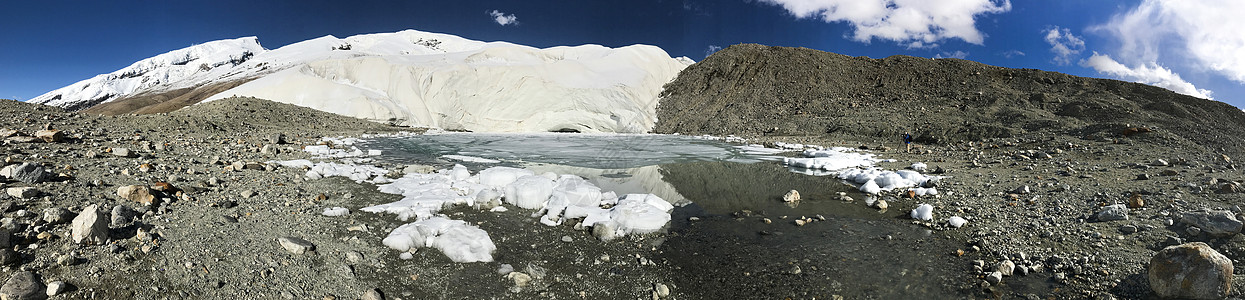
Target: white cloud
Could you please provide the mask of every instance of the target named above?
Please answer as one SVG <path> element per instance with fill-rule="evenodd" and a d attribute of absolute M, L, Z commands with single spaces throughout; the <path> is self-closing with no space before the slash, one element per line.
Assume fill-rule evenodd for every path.
<path fill-rule="evenodd" d="M 1011 58 L 1019 56 L 1023 56 L 1027 55 L 1023 52 L 1019 50 L 1013 50 L 1015 49 L 1007 51 L 1001 53 L 1000 55 L 1004 56 L 1006 58 Z"/>
<path fill-rule="evenodd" d="M 956 50 L 958 51 L 950 52 L 945 52 L 938 54 L 937 54 L 933 57 L 936 59 L 947 58 L 951 58 L 964 59 L 968 56 L 969 52 L 960 51 Z"/>
<path fill-rule="evenodd" d="M 1079 63 L 1083 66 L 1092 68 L 1100 73 L 1109 75 L 1124 80 L 1148 84 L 1168 89 L 1179 93 L 1202 98 L 1212 99 L 1210 90 L 1196 88 L 1193 84 L 1184 80 L 1177 74 L 1155 62 L 1144 63 L 1131 68 L 1106 55 L 1095 52 L 1091 57 Z"/>
<path fill-rule="evenodd" d="M 1051 52 L 1055 54 L 1053 61 L 1059 65 L 1067 65 L 1071 63 L 1076 56 L 1085 50 L 1085 44 L 1083 39 L 1072 34 L 1069 29 L 1055 26 L 1044 31 L 1044 38 L 1046 42 L 1052 45 Z"/>
<path fill-rule="evenodd" d="M 817 18 L 825 22 L 848 22 L 855 28 L 851 39 L 859 42 L 870 43 L 874 38 L 890 41 L 913 48 L 935 47 L 940 40 L 957 38 L 969 43 L 982 45 L 985 37 L 975 26 L 975 17 L 982 14 L 1008 12 L 1011 8 L 1010 0 L 942 0 L 938 1 L 926 0 L 760 0 L 762 2 L 781 6 L 797 18 Z"/>
<path fill-rule="evenodd" d="M 1184 59 L 1193 67 L 1218 73 L 1238 83 L 1245 83 L 1245 35 L 1240 32 L 1245 26 L 1245 17 L 1240 16 L 1245 10 L 1245 1 L 1233 0 L 1145 0 L 1133 10 L 1114 16 L 1109 23 L 1098 26 L 1091 29 L 1107 32 L 1120 40 L 1119 56 L 1139 59 L 1143 61 L 1158 61 L 1168 57 Z"/>
<path fill-rule="evenodd" d="M 517 17 L 513 14 L 507 14 L 503 12 L 497 10 L 493 10 L 488 13 L 494 20 L 497 24 L 504 26 L 509 25 L 518 25 Z"/>
<path fill-rule="evenodd" d="M 720 47 L 722 46 L 714 45 L 710 45 L 706 48 L 705 53 L 705 57 L 707 57 L 712 54 L 724 48 Z"/>

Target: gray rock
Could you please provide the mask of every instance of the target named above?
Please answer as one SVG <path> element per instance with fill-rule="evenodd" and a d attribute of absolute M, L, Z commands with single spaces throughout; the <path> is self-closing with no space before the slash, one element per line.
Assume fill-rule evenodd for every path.
<path fill-rule="evenodd" d="M 110 221 L 112 227 L 122 227 L 126 226 L 132 222 L 134 217 L 139 213 L 125 205 L 116 205 L 111 211 L 111 217 Z"/>
<path fill-rule="evenodd" d="M 1244 224 L 1237 218 L 1236 214 L 1226 210 L 1218 211 L 1201 211 L 1187 212 L 1181 215 L 1181 222 L 1197 227 L 1203 232 L 1217 238 L 1228 237 L 1240 233 Z"/>
<path fill-rule="evenodd" d="M 1230 260 L 1206 244 L 1198 242 L 1167 247 L 1157 253 L 1150 261 L 1148 276 L 1151 288 L 1159 296 L 1165 298 L 1211 299 L 1221 299 L 1230 294 L 1233 277 L 1233 266 Z"/>
<path fill-rule="evenodd" d="M 308 241 L 300 238 L 294 237 L 281 237 L 277 239 L 281 246 L 288 251 L 295 254 L 302 254 L 316 250 L 315 249 L 315 245 Z"/>
<path fill-rule="evenodd" d="M 1012 191 L 1012 193 L 1017 194 L 1027 194 L 1031 192 L 1030 187 L 1026 185 L 1025 186 L 1021 186 Z"/>
<path fill-rule="evenodd" d="M 116 156 L 129 158 L 138 156 L 132 151 L 131 151 L 127 148 L 111 148 L 111 153 Z"/>
<path fill-rule="evenodd" d="M 1014 272 L 1016 266 L 1012 261 L 1008 260 L 1004 260 L 998 264 L 996 270 L 1004 276 L 1012 276 Z"/>
<path fill-rule="evenodd" d="M 999 284 L 1002 280 L 1003 274 L 1000 272 L 996 271 L 988 274 L 986 278 L 986 281 L 992 284 Z"/>
<path fill-rule="evenodd" d="M 54 281 L 48 284 L 47 283 L 46 294 L 48 296 L 56 296 L 62 294 L 66 292 L 70 289 L 70 285 L 63 281 Z"/>
<path fill-rule="evenodd" d="M 655 283 L 654 286 L 654 292 L 658 297 L 663 298 L 667 297 L 671 294 L 670 288 L 666 285 L 662 283 Z"/>
<path fill-rule="evenodd" d="M 52 177 L 53 174 L 48 172 L 39 164 L 29 162 L 25 162 L 20 164 L 6 166 L 0 170 L 0 176 L 31 184 L 43 182 Z"/>
<path fill-rule="evenodd" d="M 278 154 L 281 152 L 278 148 L 271 144 L 267 144 L 262 147 L 260 152 L 263 154 Z"/>
<path fill-rule="evenodd" d="M 56 207 L 45 209 L 43 215 L 43 220 L 50 224 L 60 224 L 70 222 L 74 216 L 72 212 L 64 208 Z"/>
<path fill-rule="evenodd" d="M 278 133 L 272 135 L 268 138 L 269 142 L 276 144 L 285 144 L 287 143 L 285 134 Z"/>
<path fill-rule="evenodd" d="M 109 237 L 109 229 L 107 221 L 103 212 L 98 211 L 97 205 L 89 205 L 72 220 L 71 232 L 72 238 L 75 243 L 84 244 L 102 244 L 106 243 Z"/>
<path fill-rule="evenodd" d="M 617 238 L 617 234 L 615 229 L 610 225 L 602 223 L 599 223 L 593 226 L 592 232 L 595 237 L 602 241 L 609 241 Z"/>
<path fill-rule="evenodd" d="M 1192 226 L 1187 228 L 1186 229 L 1186 233 L 1191 236 L 1195 237 L 1201 234 L 1202 230 L 1201 229 L 1197 227 Z"/>
<path fill-rule="evenodd" d="M 20 254 L 10 248 L 6 247 L 7 248 L 0 248 L 0 265 L 6 266 L 15 264 L 20 262 L 21 258 Z"/>
<path fill-rule="evenodd" d="M 5 189 L 7 194 L 11 197 L 19 199 L 31 199 L 37 197 L 41 192 L 34 187 L 11 187 Z"/>
<path fill-rule="evenodd" d="M 383 294 L 377 289 L 370 289 L 366 291 L 365 291 L 361 297 L 362 300 L 384 300 L 385 298 Z"/>
<path fill-rule="evenodd" d="M 1151 163 L 1151 165 L 1155 166 L 1164 167 L 1169 166 L 1169 164 L 1166 160 L 1160 159 L 1158 159 Z"/>
<path fill-rule="evenodd" d="M 346 260 L 351 263 L 355 263 L 356 264 L 362 262 L 364 258 L 363 254 L 357 251 L 350 251 L 345 254 L 345 256 Z"/>
<path fill-rule="evenodd" d="M 1136 226 L 1132 225 L 1121 225 L 1118 230 L 1122 233 L 1125 234 L 1130 234 L 1135 233 L 1139 230 Z"/>
<path fill-rule="evenodd" d="M 19 300 L 42 299 L 47 299 L 46 287 L 42 282 L 38 275 L 28 271 L 22 271 L 14 274 L 0 287 L 0 299 L 9 300 Z"/>
<path fill-rule="evenodd" d="M 1119 220 L 1128 220 L 1128 214 L 1129 210 L 1126 205 L 1122 204 L 1117 204 L 1111 205 L 1105 207 L 1097 213 L 1095 215 L 1096 220 L 1100 222 L 1114 221 Z"/>
<path fill-rule="evenodd" d="M 255 192 L 251 190 L 245 190 L 240 192 L 240 196 L 244 198 L 250 198 L 256 195 L 256 192 Z"/>

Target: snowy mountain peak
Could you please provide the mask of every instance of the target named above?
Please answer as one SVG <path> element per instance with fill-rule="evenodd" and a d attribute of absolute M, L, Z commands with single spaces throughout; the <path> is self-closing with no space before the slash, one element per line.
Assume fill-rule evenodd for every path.
<path fill-rule="evenodd" d="M 542 49 L 504 42 L 481 42 L 447 34 L 407 30 L 397 32 L 364 34 L 341 38 L 328 35 L 266 51 L 254 37 L 215 41 L 183 48 L 145 59 L 112 73 L 103 74 L 36 97 L 30 101 L 78 110 L 121 100 L 147 98 L 145 103 L 122 102 L 101 106 L 116 114 L 137 111 L 133 106 L 150 105 L 151 99 L 172 99 L 186 94 L 197 98 L 179 100 L 188 103 L 238 96 L 253 96 L 361 118 L 412 125 L 476 131 L 542 131 L 565 130 L 599 132 L 644 132 L 654 126 L 656 99 L 661 87 L 692 61 L 685 58 L 672 58 L 659 47 L 644 45 L 611 48 L 598 45 L 562 46 Z"/>

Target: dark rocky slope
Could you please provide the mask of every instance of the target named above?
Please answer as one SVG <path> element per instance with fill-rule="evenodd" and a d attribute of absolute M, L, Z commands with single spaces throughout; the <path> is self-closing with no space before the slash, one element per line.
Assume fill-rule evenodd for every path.
<path fill-rule="evenodd" d="M 874 59 L 848 56 L 809 49 L 744 44 L 729 47 L 684 70 L 662 92 L 655 133 L 738 135 L 757 137 L 826 137 L 843 135 L 855 139 L 897 140 L 904 131 L 912 132 L 919 142 L 938 143 L 1016 136 L 1032 133 L 1050 133 L 1092 138 L 1119 138 L 1128 127 L 1148 127 L 1168 141 L 1197 143 L 1217 152 L 1241 147 L 1245 129 L 1245 112 L 1225 103 L 1192 97 L 1149 85 L 1083 77 L 1031 69 L 1010 69 L 957 59 L 931 59 L 903 56 Z"/>

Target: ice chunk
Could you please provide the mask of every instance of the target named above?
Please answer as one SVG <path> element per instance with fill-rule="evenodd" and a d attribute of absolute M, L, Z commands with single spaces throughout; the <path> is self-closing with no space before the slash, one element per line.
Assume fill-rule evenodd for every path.
<path fill-rule="evenodd" d="M 498 160 L 484 158 L 471 156 L 461 155 L 444 155 L 440 157 L 447 159 L 467 162 L 489 164 L 500 163 L 500 161 Z"/>
<path fill-rule="evenodd" d="M 913 170 L 918 172 L 922 172 L 926 171 L 928 167 L 926 163 L 916 162 L 918 163 L 913 163 L 910 168 Z"/>
<path fill-rule="evenodd" d="M 450 171 L 450 175 L 453 180 L 465 180 L 471 176 L 469 170 L 464 166 L 456 164 Z"/>
<path fill-rule="evenodd" d="M 489 262 L 493 260 L 492 253 L 496 250 L 496 246 L 485 231 L 460 220 L 452 220 L 440 216 L 403 225 L 393 230 L 382 242 L 387 246 L 398 251 L 407 252 L 412 248 L 431 247 L 439 250 L 454 262 Z"/>
<path fill-rule="evenodd" d="M 532 171 L 521 169 L 506 167 L 493 167 L 480 171 L 478 175 L 480 183 L 488 186 L 499 187 L 506 187 L 515 181 L 520 177 L 530 175 L 535 175 Z"/>
<path fill-rule="evenodd" d="M 566 197 L 568 205 L 583 206 L 598 206 L 603 198 L 601 189 L 581 177 L 573 175 L 563 175 L 558 180 L 554 190 L 554 194 L 560 194 Z"/>
<path fill-rule="evenodd" d="M 881 187 L 873 180 L 869 180 L 860 187 L 859 191 L 869 194 L 876 194 L 881 191 Z"/>
<path fill-rule="evenodd" d="M 505 202 L 526 209 L 540 209 L 546 200 L 553 195 L 554 181 L 542 176 L 527 175 L 518 178 L 506 186 Z"/>
<path fill-rule="evenodd" d="M 267 163 L 275 163 L 284 167 L 295 168 L 301 168 L 305 167 L 309 168 L 315 165 L 310 160 L 302 159 L 297 160 L 279 161 L 270 161 Z"/>
<path fill-rule="evenodd" d="M 924 221 L 928 221 L 932 220 L 933 216 L 933 206 L 928 204 L 920 204 L 916 209 L 912 210 L 911 214 L 910 214 L 912 218 Z"/>
<path fill-rule="evenodd" d="M 937 195 L 938 191 L 934 188 L 922 188 L 918 187 L 916 188 L 912 188 L 908 190 L 913 191 L 914 194 L 918 196 L 930 196 Z"/>
<path fill-rule="evenodd" d="M 831 171 L 835 171 L 858 167 L 870 167 L 879 159 L 873 158 L 872 154 L 859 153 L 849 148 L 835 147 L 835 148 L 819 150 L 805 150 L 802 154 L 808 158 L 784 158 L 783 162 L 785 165 L 810 169 L 817 169 Z"/>
<path fill-rule="evenodd" d="M 357 182 L 369 181 L 376 176 L 381 176 L 389 172 L 385 169 L 369 165 L 341 164 L 326 162 L 314 164 L 306 175 L 310 178 L 317 176 L 327 177 L 338 176 L 346 177 Z M 316 173 L 313 176 L 312 172 Z"/>
<path fill-rule="evenodd" d="M 655 232 L 659 230 L 663 227 L 670 221 L 671 216 L 665 207 L 669 205 L 670 209 L 674 208 L 667 203 L 659 208 L 651 204 L 664 201 L 654 195 L 640 195 L 632 194 L 620 199 L 617 205 L 610 210 L 610 215 L 611 223 L 620 233 L 627 234 L 641 234 Z M 658 201 L 649 201 L 654 198 Z"/>
<path fill-rule="evenodd" d="M 344 216 L 348 214 L 349 214 L 349 209 L 341 207 L 333 207 L 331 208 L 326 208 L 322 214 L 325 216 L 335 217 L 338 216 Z"/>
<path fill-rule="evenodd" d="M 958 216 L 953 216 L 948 219 L 948 224 L 953 227 L 955 228 L 959 228 L 966 224 L 967 222 L 968 221 Z"/>

